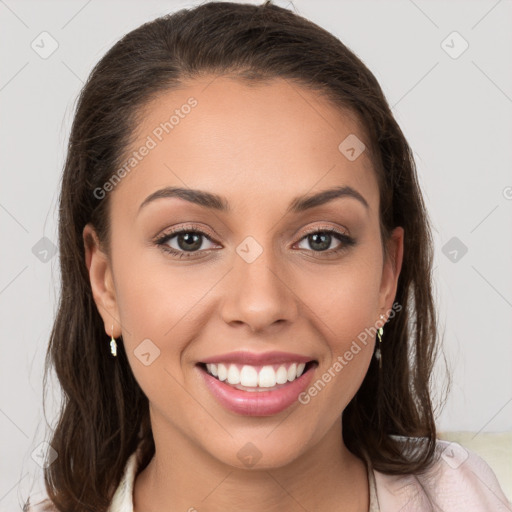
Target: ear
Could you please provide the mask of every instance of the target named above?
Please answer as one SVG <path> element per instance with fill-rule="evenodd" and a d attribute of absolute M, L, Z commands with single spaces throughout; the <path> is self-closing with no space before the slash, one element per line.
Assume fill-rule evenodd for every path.
<path fill-rule="evenodd" d="M 398 280 L 402 265 L 403 257 L 404 235 L 404 229 L 401 227 L 396 227 L 393 231 L 387 243 L 388 255 L 385 259 L 382 275 L 379 302 L 382 308 L 381 312 L 386 318 L 390 315 L 386 313 L 391 310 L 396 295 Z"/>
<path fill-rule="evenodd" d="M 121 335 L 121 325 L 119 319 L 119 314 L 114 285 L 111 263 L 107 255 L 102 251 L 98 236 L 93 226 L 89 223 L 84 227 L 83 236 L 85 251 L 85 260 L 89 275 L 93 297 L 99 313 L 103 319 L 105 331 L 108 336 L 113 335 L 115 338 Z"/>

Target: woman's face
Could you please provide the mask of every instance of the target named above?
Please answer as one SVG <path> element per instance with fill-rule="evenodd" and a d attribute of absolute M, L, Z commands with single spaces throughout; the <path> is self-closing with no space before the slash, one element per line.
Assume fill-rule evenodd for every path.
<path fill-rule="evenodd" d="M 340 416 L 362 382 L 374 352 L 374 335 L 362 342 L 364 330 L 379 325 L 379 315 L 390 316 L 402 259 L 403 230 L 397 227 L 388 246 L 395 259 L 384 259 L 379 228 L 379 190 L 368 153 L 360 144 L 366 140 L 357 123 L 316 94 L 282 80 L 249 86 L 238 80 L 210 76 L 159 96 L 148 105 L 127 158 L 134 157 L 111 192 L 111 256 L 109 260 L 94 244 L 87 248 L 87 260 L 95 299 L 108 335 L 121 336 L 133 374 L 149 400 L 155 441 L 167 439 L 232 466 L 247 467 L 249 459 L 257 459 L 258 467 L 278 467 L 297 459 L 330 434 L 340 431 Z M 322 191 L 340 191 L 307 201 Z M 93 233 L 88 225 L 83 234 Z"/>

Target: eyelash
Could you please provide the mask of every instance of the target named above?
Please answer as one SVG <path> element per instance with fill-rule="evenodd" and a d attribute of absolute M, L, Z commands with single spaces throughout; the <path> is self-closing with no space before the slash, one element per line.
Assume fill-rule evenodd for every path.
<path fill-rule="evenodd" d="M 195 254 L 216 249 L 209 249 L 189 252 L 176 250 L 166 245 L 169 240 L 180 234 L 186 233 L 202 235 L 210 241 L 213 242 L 210 236 L 206 233 L 195 228 L 189 228 L 185 227 L 165 233 L 161 236 L 154 240 L 154 243 L 166 252 L 179 258 L 193 258 Z M 306 232 L 300 239 L 299 242 L 313 234 L 322 233 L 326 233 L 332 235 L 343 244 L 338 248 L 325 251 L 310 251 L 315 253 L 324 254 L 335 255 L 342 252 L 355 245 L 355 239 L 331 227 L 327 227 L 325 228 L 315 228 Z"/>

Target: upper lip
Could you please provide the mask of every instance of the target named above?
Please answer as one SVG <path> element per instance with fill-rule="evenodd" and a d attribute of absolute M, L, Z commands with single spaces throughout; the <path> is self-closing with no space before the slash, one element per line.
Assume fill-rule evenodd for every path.
<path fill-rule="evenodd" d="M 314 360 L 314 358 L 298 354 L 276 351 L 260 353 L 256 353 L 247 351 L 236 351 L 215 356 L 202 360 L 201 362 L 206 364 L 211 363 L 223 363 L 244 364 L 258 366 L 258 365 L 275 364 L 291 362 L 306 363 Z"/>

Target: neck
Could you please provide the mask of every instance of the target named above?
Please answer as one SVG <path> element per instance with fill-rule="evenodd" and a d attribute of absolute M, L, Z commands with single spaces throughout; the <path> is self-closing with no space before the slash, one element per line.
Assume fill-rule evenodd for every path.
<path fill-rule="evenodd" d="M 250 468 L 241 468 L 226 464 L 214 457 L 177 430 L 152 428 L 155 441 L 155 455 L 146 468 L 137 476 L 134 486 L 134 512 L 205 511 L 212 512 L 241 509 L 248 512 L 265 510 L 269 512 L 316 510 L 332 511 L 339 510 L 342 503 L 345 512 L 363 512 L 369 509 L 369 488 L 365 464 L 344 446 L 341 431 L 341 422 L 336 422 L 317 444 L 287 464 L 276 467 L 258 468 L 257 464 Z"/>

